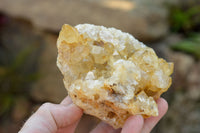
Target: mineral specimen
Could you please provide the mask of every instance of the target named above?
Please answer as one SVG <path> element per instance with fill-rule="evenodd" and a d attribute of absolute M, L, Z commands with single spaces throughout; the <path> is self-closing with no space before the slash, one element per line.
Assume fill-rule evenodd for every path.
<path fill-rule="evenodd" d="M 129 116 L 139 114 L 143 115 L 145 117 L 158 115 L 158 109 L 155 100 L 158 99 L 163 92 L 167 91 L 171 84 L 171 75 L 173 71 L 173 63 L 167 63 L 164 59 L 158 58 L 153 49 L 146 46 L 141 42 L 140 42 L 130 35 L 114 28 L 106 28 L 102 26 L 97 26 L 90 24 L 80 24 L 75 27 L 65 24 L 60 32 L 57 43 L 58 51 L 57 65 L 64 76 L 64 83 L 67 90 L 74 103 L 83 109 L 85 113 L 95 116 L 108 123 L 115 128 L 122 127 L 125 121 Z"/>

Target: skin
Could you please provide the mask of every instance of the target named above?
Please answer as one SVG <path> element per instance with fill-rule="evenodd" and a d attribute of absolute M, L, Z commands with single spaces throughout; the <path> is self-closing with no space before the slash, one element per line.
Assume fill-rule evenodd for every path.
<path fill-rule="evenodd" d="M 83 114 L 83 111 L 73 103 L 69 96 L 68 96 L 59 104 L 45 103 L 28 119 L 22 128 L 19 132 L 20 133 L 74 133 L 76 126 L 77 126 L 80 119 Z M 144 119 L 141 115 L 137 115 L 129 117 L 126 121 L 122 129 L 114 129 L 109 125 L 103 122 L 100 122 L 97 126 L 97 127 L 92 130 L 91 133 L 144 133 L 150 133 L 153 128 L 164 115 L 167 112 L 168 106 L 167 102 L 162 98 L 159 98 L 157 101 L 159 113 L 160 114 L 156 117 L 150 117 L 146 119 Z"/>

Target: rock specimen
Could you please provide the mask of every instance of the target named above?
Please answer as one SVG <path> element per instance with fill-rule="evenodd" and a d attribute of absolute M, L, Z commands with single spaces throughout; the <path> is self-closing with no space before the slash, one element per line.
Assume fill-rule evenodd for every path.
<path fill-rule="evenodd" d="M 173 63 L 167 63 L 164 59 L 158 58 L 153 49 L 149 48 L 129 34 L 113 28 L 106 28 L 102 26 L 97 26 L 89 24 L 81 24 L 74 27 L 64 24 L 57 41 L 58 53 L 57 64 L 59 68 L 64 76 L 64 83 L 67 90 L 74 103 L 83 109 L 85 113 L 93 115 L 110 124 L 115 128 L 119 128 L 122 127 L 125 121 L 129 116 L 139 114 L 143 115 L 143 117 L 154 116 L 158 116 L 158 109 L 155 100 L 158 99 L 163 92 L 167 91 L 171 84 L 171 75 L 173 71 Z"/>

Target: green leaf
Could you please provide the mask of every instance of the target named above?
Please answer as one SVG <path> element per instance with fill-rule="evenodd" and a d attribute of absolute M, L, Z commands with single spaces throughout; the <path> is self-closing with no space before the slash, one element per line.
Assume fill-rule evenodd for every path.
<path fill-rule="evenodd" d="M 186 35 L 189 31 L 190 33 L 193 29 L 194 32 L 197 26 L 198 28 L 200 21 L 200 5 L 198 4 L 194 5 L 189 7 L 189 8 L 179 5 L 175 6 L 171 6 L 170 9 L 169 21 L 170 21 L 172 31 L 178 32 L 179 31 L 183 31 Z"/>
<path fill-rule="evenodd" d="M 197 36 L 194 36 L 190 38 L 184 40 L 172 46 L 172 49 L 185 52 L 191 54 L 197 58 L 198 59 L 200 59 L 200 38 L 199 40 L 200 36 L 200 35 L 195 35 Z"/>
<path fill-rule="evenodd" d="M 32 44 L 31 46 L 29 46 L 23 49 L 16 57 L 13 63 L 12 65 L 11 63 L 11 70 L 15 71 L 16 70 L 20 68 L 22 66 L 23 66 L 26 61 L 31 53 L 35 50 L 36 50 L 36 46 L 35 48 Z"/>
<path fill-rule="evenodd" d="M 1 94 L 0 103 L 0 109 L 1 107 L 0 112 L 0 116 L 7 112 L 7 110 L 8 112 L 11 107 L 13 103 L 13 99 L 11 95 L 8 94 L 7 96 L 6 94 L 4 95 Z"/>

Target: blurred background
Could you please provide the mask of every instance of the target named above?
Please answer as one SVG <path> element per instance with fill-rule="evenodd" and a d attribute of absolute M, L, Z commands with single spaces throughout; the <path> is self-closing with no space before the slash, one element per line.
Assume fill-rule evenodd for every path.
<path fill-rule="evenodd" d="M 154 129 L 152 133 L 200 133 L 200 37 L 200 0 L 102 0 L 31 0 L 0 0 L 0 133 L 13 133 L 18 131 L 28 117 L 43 103 L 47 101 L 57 103 L 59 103 L 67 94 L 62 81 L 63 78 L 56 65 L 57 50 L 56 45 L 56 41 L 61 26 L 66 23 L 72 25 L 83 23 L 90 23 L 110 27 L 114 27 L 130 33 L 138 39 L 154 49 L 158 55 L 175 64 L 175 69 L 173 75 L 173 83 L 168 92 L 164 93 L 162 97 L 166 98 L 169 104 L 169 110 L 165 116 Z M 92 116 L 84 115 L 75 133 L 87 133 L 100 121 Z"/>

